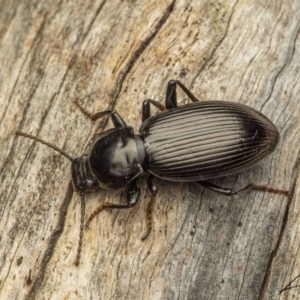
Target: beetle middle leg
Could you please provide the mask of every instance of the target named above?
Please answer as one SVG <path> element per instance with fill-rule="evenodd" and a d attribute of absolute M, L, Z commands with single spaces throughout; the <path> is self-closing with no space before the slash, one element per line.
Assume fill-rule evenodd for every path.
<path fill-rule="evenodd" d="M 150 99 L 146 99 L 148 100 L 143 101 L 142 108 L 142 122 L 143 122 L 148 119 L 151 115 L 150 108 L 150 103 L 159 109 L 159 110 L 164 111 L 165 109 L 165 108 L 162 104 L 157 101 Z"/>
<path fill-rule="evenodd" d="M 163 111 L 167 109 L 177 108 L 177 94 L 176 89 L 177 85 L 180 87 L 189 98 L 192 102 L 199 102 L 199 101 L 191 92 L 188 88 L 183 85 L 180 81 L 174 80 L 170 80 L 168 83 L 166 94 L 165 102 L 165 106 L 164 106 L 160 103 L 157 101 L 150 99 L 145 100 L 142 105 L 142 122 L 143 122 L 148 119 L 151 115 L 150 110 L 150 104 L 154 105 L 156 107 L 160 110 Z M 82 111 L 82 108 L 75 102 L 80 108 Z"/>
<path fill-rule="evenodd" d="M 235 190 L 219 186 L 211 183 L 207 181 L 198 181 L 196 183 L 208 189 L 226 196 L 232 196 L 242 192 L 245 192 L 250 190 L 254 190 L 265 191 L 270 193 L 281 194 L 287 196 L 289 195 L 289 192 L 285 190 L 276 189 L 269 187 L 265 185 L 259 185 L 251 183 L 247 184 L 246 186 L 239 190 L 235 191 Z"/>
<path fill-rule="evenodd" d="M 108 110 L 100 112 L 93 114 L 89 112 L 83 107 L 78 103 L 77 99 L 73 101 L 77 106 L 83 114 L 93 121 L 95 121 L 105 116 L 110 114 L 111 118 L 115 128 L 119 128 L 126 127 L 126 123 L 118 113 L 112 110 Z"/>
<path fill-rule="evenodd" d="M 85 226 L 88 227 L 90 223 L 99 213 L 105 209 L 109 208 L 114 209 L 125 209 L 133 207 L 138 201 L 140 196 L 140 187 L 137 178 L 132 184 L 128 191 L 127 196 L 127 204 L 124 205 L 120 204 L 116 204 L 108 202 L 103 202 L 90 216 L 87 221 Z"/>
<path fill-rule="evenodd" d="M 177 99 L 176 86 L 178 85 L 189 98 L 192 102 L 199 102 L 199 101 L 191 92 L 188 88 L 179 81 L 175 80 L 170 80 L 167 87 L 165 103 L 166 109 L 169 109 L 177 107 Z"/>

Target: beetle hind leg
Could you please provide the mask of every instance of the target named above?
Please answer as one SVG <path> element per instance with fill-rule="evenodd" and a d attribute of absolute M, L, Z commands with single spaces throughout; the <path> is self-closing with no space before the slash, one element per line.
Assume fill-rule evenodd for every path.
<path fill-rule="evenodd" d="M 235 195 L 239 193 L 246 192 L 252 190 L 265 191 L 270 193 L 279 194 L 287 196 L 289 196 L 289 192 L 285 190 L 276 189 L 269 187 L 265 185 L 259 185 L 251 183 L 247 184 L 246 186 L 239 190 L 235 191 L 235 190 L 219 186 L 218 186 L 207 181 L 198 181 L 196 183 L 208 189 L 213 191 L 227 196 L 231 196 Z"/>
<path fill-rule="evenodd" d="M 259 185 L 251 183 L 250 183 L 243 188 L 237 191 L 236 192 L 236 193 L 243 192 L 250 190 L 254 190 L 263 191 L 271 193 L 285 195 L 285 196 L 289 196 L 289 192 L 285 190 L 275 189 L 271 187 L 269 187 L 265 185 Z"/>

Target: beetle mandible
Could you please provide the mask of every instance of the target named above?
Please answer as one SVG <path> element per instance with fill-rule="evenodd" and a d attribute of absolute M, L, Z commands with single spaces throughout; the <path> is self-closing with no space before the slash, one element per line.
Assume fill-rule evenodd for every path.
<path fill-rule="evenodd" d="M 155 182 L 155 177 L 170 181 L 183 182 L 195 182 L 210 190 L 229 196 L 252 189 L 287 195 L 287 191 L 267 187 L 263 185 L 249 184 L 237 191 L 212 184 L 207 179 L 225 176 L 243 171 L 253 166 L 272 152 L 275 148 L 279 140 L 279 133 L 276 127 L 268 118 L 258 111 L 243 104 L 223 101 L 206 101 L 200 102 L 180 81 L 172 80 L 168 83 L 166 94 L 165 106 L 155 100 L 149 99 L 144 101 L 142 107 L 142 123 L 139 134 L 135 134 L 133 128 L 127 125 L 116 111 L 108 110 L 92 114 L 88 112 L 75 101 L 74 102 L 84 114 L 94 121 L 109 114 L 115 127 L 100 134 L 94 142 L 89 153 L 75 159 L 71 158 L 66 152 L 51 144 L 34 136 L 19 131 L 15 133 L 42 143 L 65 155 L 72 162 L 71 169 L 73 186 L 81 195 L 81 221 L 79 242 L 75 264 L 79 264 L 83 236 L 85 207 L 85 194 L 99 189 L 115 189 L 128 185 L 127 204 L 116 204 L 103 202 L 99 208 L 92 213 L 87 222 L 86 227 L 94 217 L 104 209 L 109 208 L 123 209 L 132 207 L 138 202 L 140 194 L 139 178 L 142 173 L 148 173 L 147 185 L 153 196 L 157 193 L 157 186 Z M 177 107 L 176 85 L 178 85 L 193 103 Z M 147 231 L 142 240 L 148 236 L 152 228 L 151 201 L 148 206 L 147 213 Z M 163 112 L 151 117 L 150 110 L 150 103 Z"/>

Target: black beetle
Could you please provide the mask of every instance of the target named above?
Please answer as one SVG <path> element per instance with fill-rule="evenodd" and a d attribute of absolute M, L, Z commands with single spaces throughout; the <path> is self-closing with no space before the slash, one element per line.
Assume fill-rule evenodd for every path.
<path fill-rule="evenodd" d="M 58 151 L 72 161 L 72 178 L 74 187 L 81 195 L 82 208 L 80 238 L 76 262 L 77 266 L 79 262 L 82 243 L 85 205 L 84 196 L 86 192 L 95 192 L 98 188 L 107 189 L 116 189 L 130 184 L 126 205 L 104 202 L 88 219 L 87 226 L 93 217 L 106 208 L 130 208 L 136 204 L 140 195 L 138 179 L 141 174 L 148 172 L 148 187 L 154 196 L 157 192 L 157 188 L 154 177 L 158 177 L 165 180 L 181 182 L 195 182 L 211 190 L 227 195 L 233 195 L 239 192 L 254 189 L 287 195 L 287 191 L 270 188 L 266 186 L 250 184 L 238 191 L 217 186 L 207 181 L 208 179 L 225 176 L 243 171 L 253 166 L 272 152 L 275 148 L 279 139 L 279 133 L 274 124 L 263 114 L 243 104 L 223 101 L 207 101 L 199 102 L 195 96 L 179 81 L 171 80 L 168 84 L 166 95 L 165 106 L 154 100 L 148 99 L 143 102 L 142 111 L 142 124 L 138 134 L 134 134 L 133 128 L 127 125 L 116 111 L 108 110 L 94 114 L 89 113 L 75 101 L 75 103 L 83 113 L 94 121 L 109 114 L 115 127 L 104 132 L 97 137 L 89 153 L 75 159 L 71 157 L 61 149 L 36 137 L 17 131 L 16 134 L 27 137 L 40 142 Z M 193 103 L 178 107 L 177 103 L 176 88 L 177 84 L 184 91 Z M 147 212 L 147 232 L 141 239 L 145 239 L 151 231 L 151 200 Z M 150 103 L 165 112 L 150 117 Z"/>

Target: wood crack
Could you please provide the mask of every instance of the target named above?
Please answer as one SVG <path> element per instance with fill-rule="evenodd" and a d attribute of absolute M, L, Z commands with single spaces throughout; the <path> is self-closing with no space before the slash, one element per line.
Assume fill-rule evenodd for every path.
<path fill-rule="evenodd" d="M 143 41 L 141 43 L 137 50 L 135 51 L 130 60 L 123 70 L 120 73 L 118 77 L 115 90 L 114 90 L 112 99 L 111 104 L 112 109 L 116 106 L 117 100 L 118 97 L 122 89 L 123 84 L 127 76 L 133 67 L 135 63 L 144 51 L 154 39 L 169 17 L 173 9 L 175 4 L 175 0 L 167 7 L 167 8 L 161 19 L 159 21 L 155 27 L 152 33 Z M 106 120 L 103 125 L 104 129 L 107 125 L 109 118 L 106 118 Z"/>
<path fill-rule="evenodd" d="M 269 259 L 268 262 L 265 275 L 260 293 L 258 300 L 262 300 L 264 299 L 264 295 L 268 286 L 269 281 L 272 267 L 273 261 L 277 254 L 280 248 L 280 246 L 282 242 L 286 227 L 289 216 L 290 207 L 292 203 L 292 200 L 295 199 L 295 191 L 296 183 L 298 179 L 300 171 L 300 149 L 299 151 L 293 168 L 292 175 L 291 185 L 289 189 L 290 195 L 288 198 L 288 200 L 282 222 L 281 228 L 277 242 L 275 247 L 271 254 Z"/>
<path fill-rule="evenodd" d="M 206 68 L 213 58 L 216 52 L 219 48 L 222 43 L 227 36 L 228 31 L 231 23 L 232 17 L 235 11 L 235 8 L 239 1 L 236 1 L 233 6 L 232 11 L 229 17 L 225 32 L 223 36 L 215 46 L 207 60 L 205 62 L 199 70 L 194 77 L 191 82 L 190 88 L 191 90 L 193 89 L 196 78 L 198 78 L 203 70 Z"/>
<path fill-rule="evenodd" d="M 73 187 L 71 182 L 70 182 L 64 199 L 62 203 L 61 208 L 59 212 L 59 217 L 57 225 L 55 229 L 52 233 L 49 239 L 48 246 L 41 261 L 40 267 L 36 277 L 34 280 L 32 287 L 28 294 L 25 298 L 29 300 L 33 299 L 38 290 L 42 288 L 42 282 L 43 282 L 46 270 L 46 267 L 52 256 L 54 252 L 56 244 L 60 237 L 63 232 L 64 227 L 65 223 L 65 217 L 67 213 L 70 204 L 73 197 Z"/>

